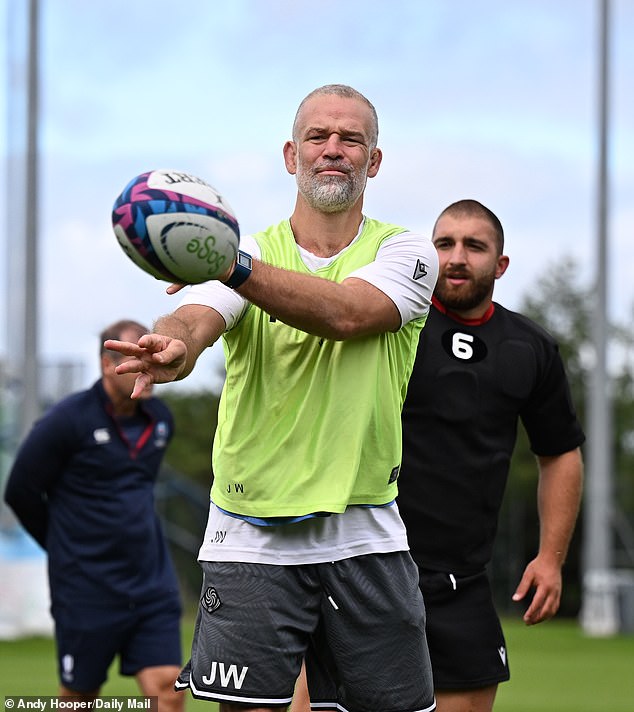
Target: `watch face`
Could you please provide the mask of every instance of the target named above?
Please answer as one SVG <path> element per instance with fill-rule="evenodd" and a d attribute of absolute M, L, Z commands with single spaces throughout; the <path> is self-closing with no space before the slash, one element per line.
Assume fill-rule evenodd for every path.
<path fill-rule="evenodd" d="M 237 263 L 242 266 L 250 269 L 252 262 L 251 257 L 242 252 L 238 252 L 237 257 Z"/>

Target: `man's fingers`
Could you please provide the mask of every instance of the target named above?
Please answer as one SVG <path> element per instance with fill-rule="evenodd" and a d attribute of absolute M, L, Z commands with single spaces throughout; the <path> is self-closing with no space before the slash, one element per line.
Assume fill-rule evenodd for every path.
<path fill-rule="evenodd" d="M 138 398 L 146 389 L 148 386 L 152 385 L 153 381 L 152 377 L 147 373 L 140 373 L 138 377 L 136 378 L 133 391 L 131 395 L 132 399 Z"/>
<path fill-rule="evenodd" d="M 526 595 L 530 589 L 532 582 L 532 578 L 527 575 L 527 572 L 525 572 L 516 589 L 512 597 L 512 601 L 519 601 L 523 599 Z"/>

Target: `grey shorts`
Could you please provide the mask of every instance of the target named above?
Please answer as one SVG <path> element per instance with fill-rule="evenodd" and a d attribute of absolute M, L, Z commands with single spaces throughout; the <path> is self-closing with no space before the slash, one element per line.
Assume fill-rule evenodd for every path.
<path fill-rule="evenodd" d="M 420 583 L 427 611 L 427 636 L 432 662 L 436 689 L 449 690 L 475 689 L 492 685 L 508 680 L 510 676 L 505 641 L 499 618 L 495 609 L 488 577 L 485 571 L 473 575 L 463 576 L 420 570 Z"/>
<path fill-rule="evenodd" d="M 284 706 L 290 703 L 302 661 L 305 657 L 313 708 L 336 708 L 351 712 L 375 712 L 382 709 L 403 712 L 429 711 L 435 709 L 431 668 L 425 636 L 425 611 L 418 583 L 418 573 L 408 551 L 360 556 L 330 563 L 290 566 L 243 563 L 201 563 L 204 574 L 201 600 L 193 639 L 191 659 L 176 683 L 177 689 L 190 688 L 194 698 L 262 706 Z"/>

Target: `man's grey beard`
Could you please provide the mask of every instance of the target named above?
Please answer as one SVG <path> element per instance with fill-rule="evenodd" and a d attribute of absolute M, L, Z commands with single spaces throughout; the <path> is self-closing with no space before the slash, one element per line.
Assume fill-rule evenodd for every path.
<path fill-rule="evenodd" d="M 331 213 L 344 211 L 352 207 L 362 194 L 365 186 L 365 180 L 361 180 L 361 175 L 354 171 L 343 176 L 327 175 L 309 172 L 303 169 L 298 161 L 296 177 L 299 192 L 303 196 L 310 206 L 321 211 Z"/>

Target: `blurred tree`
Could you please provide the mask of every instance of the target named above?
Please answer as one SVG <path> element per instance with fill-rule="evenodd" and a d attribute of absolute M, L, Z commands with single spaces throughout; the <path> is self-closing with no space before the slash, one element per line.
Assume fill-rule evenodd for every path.
<path fill-rule="evenodd" d="M 567 370 L 573 399 L 582 423 L 587 430 L 587 391 L 592 363 L 591 320 L 593 316 L 592 291 L 578 282 L 579 269 L 572 259 L 559 263 L 538 282 L 534 290 L 525 297 L 519 311 L 545 328 L 556 338 Z M 500 610 L 506 613 L 517 613 L 517 606 L 511 602 L 511 597 L 527 562 L 534 557 L 538 547 L 539 529 L 536 506 L 537 467 L 524 430 L 520 425 L 500 522 L 492 566 L 493 585 Z M 632 371 L 632 348 L 634 344 L 634 332 L 630 326 L 612 326 L 610 330 L 611 342 L 610 365 L 614 420 L 615 530 L 617 535 L 616 566 L 634 566 L 634 400 L 634 375 Z M 577 616 L 581 600 L 581 551 L 583 519 L 580 515 L 564 571 L 564 588 L 560 616 Z"/>
<path fill-rule="evenodd" d="M 175 433 L 166 455 L 157 493 L 157 507 L 161 516 L 181 585 L 184 600 L 189 603 L 198 597 L 201 581 L 201 575 L 197 560 L 197 554 L 203 538 L 208 514 L 209 494 L 212 478 L 211 456 L 213 439 L 216 428 L 219 396 L 209 391 L 185 392 L 168 391 L 159 395 L 169 406 L 175 418 Z"/>
<path fill-rule="evenodd" d="M 165 459 L 173 469 L 182 473 L 194 482 L 208 490 L 211 484 L 211 463 L 212 443 L 216 428 L 219 396 L 209 391 L 185 392 L 172 392 L 161 393 L 161 397 L 169 406 L 175 418 L 175 433 Z"/>

